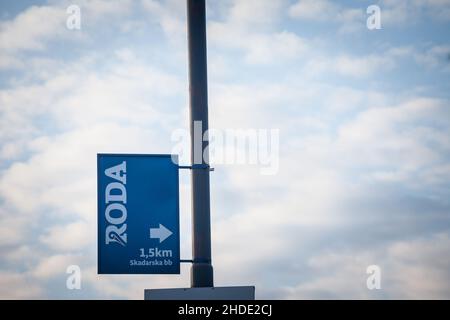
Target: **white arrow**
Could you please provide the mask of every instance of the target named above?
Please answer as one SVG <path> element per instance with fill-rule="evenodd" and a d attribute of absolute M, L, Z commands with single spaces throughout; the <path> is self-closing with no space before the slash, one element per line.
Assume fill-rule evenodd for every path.
<path fill-rule="evenodd" d="M 173 234 L 172 232 L 161 224 L 159 224 L 159 228 L 150 228 L 150 238 L 159 238 L 159 243 L 161 243 L 166 239 Z"/>

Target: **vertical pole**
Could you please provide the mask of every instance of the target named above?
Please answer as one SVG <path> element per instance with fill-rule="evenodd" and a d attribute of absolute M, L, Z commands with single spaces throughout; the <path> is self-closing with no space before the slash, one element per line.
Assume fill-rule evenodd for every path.
<path fill-rule="evenodd" d="M 193 165 L 208 165 L 208 152 L 204 150 L 208 145 L 208 141 L 203 141 L 203 135 L 208 129 L 207 71 L 206 30 L 205 0 L 187 0 L 187 14 L 189 58 L 189 88 L 191 148 L 191 160 Z M 193 264 L 191 270 L 191 287 L 213 287 L 213 268 L 211 262 L 211 240 L 210 217 L 209 169 L 192 168 L 192 236 Z"/>

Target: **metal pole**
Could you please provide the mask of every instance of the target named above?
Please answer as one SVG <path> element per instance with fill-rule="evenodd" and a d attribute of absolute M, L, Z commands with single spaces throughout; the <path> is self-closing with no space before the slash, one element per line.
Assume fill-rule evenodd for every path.
<path fill-rule="evenodd" d="M 190 111 L 191 157 L 192 165 L 205 165 L 209 163 L 208 152 L 204 153 L 205 149 L 208 145 L 208 141 L 203 141 L 202 137 L 208 129 L 207 71 L 206 30 L 205 0 L 187 0 L 187 12 L 189 59 Z M 207 165 L 202 168 L 192 168 L 192 235 L 193 264 L 191 270 L 191 287 L 213 287 L 213 268 L 211 262 L 211 240 L 210 217 L 210 202 L 209 171 Z"/>

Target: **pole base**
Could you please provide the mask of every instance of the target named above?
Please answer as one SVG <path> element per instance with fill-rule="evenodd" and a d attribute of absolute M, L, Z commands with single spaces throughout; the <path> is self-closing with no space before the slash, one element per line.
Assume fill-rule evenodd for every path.
<path fill-rule="evenodd" d="M 213 277 L 213 268 L 211 264 L 207 263 L 196 263 L 194 262 L 191 268 L 191 287 L 212 287 L 214 286 Z"/>

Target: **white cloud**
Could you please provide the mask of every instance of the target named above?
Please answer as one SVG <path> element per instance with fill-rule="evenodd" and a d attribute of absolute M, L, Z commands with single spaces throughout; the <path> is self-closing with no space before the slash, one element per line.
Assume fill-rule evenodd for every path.
<path fill-rule="evenodd" d="M 95 266 L 82 269 L 83 285 L 91 287 L 95 290 L 97 294 L 103 298 L 110 299 L 129 299 L 142 300 L 144 296 L 144 289 L 163 288 L 185 288 L 189 287 L 189 268 L 191 267 L 186 264 L 181 264 L 181 275 L 169 276 L 134 275 L 130 277 L 129 275 L 120 276 L 100 275 L 97 274 L 97 269 Z"/>
<path fill-rule="evenodd" d="M 365 14 L 363 9 L 359 8 L 353 8 L 347 9 L 341 11 L 337 16 L 337 20 L 340 24 L 338 32 L 343 34 L 347 33 L 351 33 L 359 31 L 365 30 L 367 17 Z"/>
<path fill-rule="evenodd" d="M 154 0 L 142 0 L 142 6 L 150 15 L 155 22 L 160 25 L 169 42 L 173 45 L 175 44 L 178 48 L 185 48 L 182 46 L 186 46 L 187 31 L 186 26 L 186 10 L 184 6 L 180 5 L 179 1 L 173 0 L 158 1 Z"/>
<path fill-rule="evenodd" d="M 309 159 L 290 161 L 284 157 L 281 161 L 283 166 L 275 180 L 260 176 L 257 171 L 249 167 L 222 168 L 227 174 L 227 186 L 221 192 L 229 193 L 236 189 L 234 193 L 245 192 L 245 196 L 237 210 L 230 211 L 226 208 L 216 207 L 216 218 L 213 227 L 214 253 L 214 259 L 219 279 L 223 284 L 236 278 L 242 281 L 264 283 L 260 273 L 255 273 L 263 264 L 283 259 L 290 255 L 300 258 L 301 250 L 295 251 L 295 243 L 301 243 L 309 237 L 293 230 L 300 230 L 320 228 L 326 229 L 331 226 L 336 226 L 346 221 L 333 210 L 344 189 L 343 183 L 335 172 L 321 168 Z M 237 265 L 246 265 L 246 268 L 232 274 L 225 272 Z M 217 199 L 219 195 L 217 190 L 212 197 Z M 247 181 L 252 181 L 250 187 Z"/>
<path fill-rule="evenodd" d="M 268 86 L 260 89 L 234 86 L 213 97 L 217 119 L 213 118 L 214 125 L 225 126 L 228 122 L 240 126 L 281 124 L 281 139 L 285 141 L 282 146 L 279 173 L 273 178 L 261 177 L 254 168 L 233 166 L 217 168 L 226 175 L 220 186 L 213 187 L 213 198 L 219 201 L 213 231 L 215 249 L 214 254 L 219 283 L 224 284 L 236 279 L 244 283 L 256 283 L 264 296 L 269 293 L 267 275 L 277 278 L 282 277 L 271 269 L 270 261 L 282 261 L 289 270 L 312 254 L 316 239 L 306 230 L 312 230 L 318 234 L 333 234 L 345 226 L 353 226 L 358 221 L 372 221 L 369 216 L 357 209 L 344 209 L 356 207 L 353 203 L 380 196 L 373 193 L 373 183 L 407 182 L 404 187 L 413 190 L 420 184 L 421 189 L 436 186 L 430 179 L 430 185 L 425 186 L 425 179 L 416 180 L 416 174 L 426 168 L 446 161 L 445 142 L 446 131 L 445 102 L 433 99 L 412 99 L 391 107 L 386 107 L 386 96 L 379 93 L 361 92 L 339 88 L 317 89 L 323 101 L 344 100 L 350 95 L 352 107 L 361 114 L 340 123 L 335 135 L 322 128 L 317 132 L 309 132 L 305 135 L 299 133 L 302 116 L 299 110 L 294 121 L 270 111 L 275 108 L 285 107 L 296 101 L 306 109 L 312 103 L 301 89 L 305 85 L 294 81 L 290 85 Z M 355 255 L 351 253 L 344 259 L 339 255 L 335 265 L 329 266 L 330 262 L 321 261 L 311 264 L 311 268 L 325 271 L 309 276 L 314 280 L 287 294 L 275 293 L 277 297 L 304 298 L 372 297 L 365 286 L 365 268 L 374 261 L 370 251 L 380 242 L 374 238 L 373 246 L 367 245 L 367 252 Z M 395 216 L 408 215 L 404 208 L 385 210 L 383 201 L 379 200 L 379 204 L 367 206 L 380 221 L 372 224 L 372 228 L 386 228 L 382 216 L 387 210 Z M 422 120 L 438 126 L 427 126 L 429 132 L 425 135 L 414 132 L 417 123 Z M 240 263 L 244 263 L 248 268 L 229 275 L 225 271 Z M 222 202 L 232 201 L 232 195 L 240 201 L 237 207 L 222 206 Z M 449 293 L 439 291 L 441 286 L 433 282 L 429 284 L 431 291 L 441 292 L 441 298 Z M 398 297 L 403 297 L 401 288 L 387 292 Z M 435 139 L 434 148 L 429 148 L 429 140 L 435 135 L 443 139 Z M 390 168 L 391 176 L 379 173 L 379 168 Z M 340 113 L 347 110 L 332 105 L 330 109 Z M 363 96 L 372 96 L 374 101 L 361 100 Z M 443 268 L 438 276 L 442 279 L 447 274 Z M 393 227 L 392 236 L 403 231 Z M 400 270 L 396 269 L 393 276 L 397 276 Z M 251 97 L 245 92 L 254 92 Z M 235 120 L 236 112 L 241 116 Z M 440 294 L 429 292 L 430 296 Z M 373 173 L 368 181 L 368 173 Z M 364 168 L 361 174 L 358 168 Z M 326 109 L 320 109 L 323 114 Z M 243 238 L 246 244 L 242 246 Z"/>
<path fill-rule="evenodd" d="M 58 225 L 50 227 L 47 233 L 40 237 L 41 242 L 42 242 L 54 250 L 63 251 L 79 251 L 84 249 L 95 241 L 95 236 L 96 229 L 94 223 L 87 223 L 82 221 L 78 221 L 67 225 Z"/>
<path fill-rule="evenodd" d="M 275 32 L 267 34 L 254 32 L 249 30 L 239 29 L 235 26 L 231 24 L 216 22 L 209 23 L 209 30 L 208 34 L 211 44 L 223 48 L 227 48 L 236 49 L 244 53 L 244 61 L 250 64 L 278 64 L 297 59 L 305 52 L 308 47 L 305 41 L 294 33 L 287 31 Z"/>
<path fill-rule="evenodd" d="M 31 272 L 32 276 L 38 279 L 46 280 L 51 278 L 60 277 L 66 274 L 67 267 L 74 264 L 80 260 L 80 255 L 58 254 L 43 258 L 35 268 L 33 268 Z"/>
<path fill-rule="evenodd" d="M 341 33 L 346 33 L 366 29 L 365 20 L 366 17 L 364 8 L 359 7 L 357 8 L 348 8 L 327 0 L 299 0 L 288 8 L 290 17 L 300 20 L 325 22 L 330 23 L 339 23 L 340 25 L 338 32 Z"/>
<path fill-rule="evenodd" d="M 428 68 L 434 69 L 438 69 L 442 70 L 446 72 L 450 72 L 450 45 L 437 45 L 427 49 L 423 52 L 415 52 L 414 57 L 418 64 L 423 65 Z"/>
<path fill-rule="evenodd" d="M 0 53 L 0 70 L 5 69 L 18 69 L 23 68 L 24 64 L 21 60 L 16 57 L 12 56 L 13 55 L 6 54 L 3 52 L 4 53 Z"/>
<path fill-rule="evenodd" d="M 310 258 L 308 264 L 310 268 L 321 275 L 312 281 L 303 281 L 295 287 L 286 287 L 284 298 L 291 299 L 328 298 L 367 299 L 373 298 L 404 299 L 447 299 L 450 295 L 450 289 L 448 285 L 449 275 L 447 271 L 450 267 L 449 253 L 450 247 L 450 242 L 447 234 L 436 234 L 429 237 L 418 238 L 411 241 L 400 241 L 391 243 L 385 248 L 375 248 L 371 251 L 353 252 L 338 252 L 326 253 Z M 367 276 L 366 267 L 375 264 L 381 267 L 381 290 L 367 290 L 366 283 Z"/>
<path fill-rule="evenodd" d="M 106 74 L 85 71 L 94 62 L 84 58 L 60 70 L 56 69 L 39 85 L 32 84 L 0 91 L 0 100 L 2 101 L 0 139 L 4 142 L 0 155 L 10 162 L 2 170 L 0 178 L 0 196 L 2 200 L 1 220 L 8 224 L 1 228 L 0 245 L 14 245 L 31 237 L 39 238 L 53 250 L 60 251 L 80 250 L 91 244 L 94 238 L 96 188 L 95 183 L 96 171 L 96 154 L 100 152 L 159 153 L 171 153 L 170 130 L 179 126 L 177 110 L 185 105 L 171 106 L 176 111 L 169 111 L 164 99 L 180 95 L 184 88 L 178 78 L 141 64 L 130 49 L 120 49 Z M 42 218 L 57 221 L 39 234 L 30 235 L 29 231 Z M 73 224 L 63 225 L 69 221 L 78 221 Z M 56 132 L 46 126 L 57 127 Z M 158 121 L 164 117 L 166 122 Z M 37 121 L 44 118 L 45 122 Z"/>
<path fill-rule="evenodd" d="M 26 238 L 24 236 L 26 231 L 27 221 L 23 217 L 19 217 L 10 211 L 0 209 L 0 218 L 2 222 L 0 226 L 0 247 L 3 246 L 17 245 Z"/>
<path fill-rule="evenodd" d="M 308 47 L 306 41 L 294 33 L 287 30 L 280 30 L 277 26 L 277 22 L 281 16 L 280 7 L 282 2 L 278 1 L 257 1 L 257 3 L 249 1 L 235 1 L 230 9 L 230 13 L 224 21 L 211 21 L 208 25 L 208 39 L 210 44 L 219 48 L 232 49 L 237 50 L 244 53 L 244 62 L 251 64 L 279 64 L 298 59 L 300 55 L 304 54 Z M 257 8 L 257 11 L 253 11 L 250 15 L 251 8 Z M 254 12 L 259 12 L 259 14 L 254 14 Z"/>
<path fill-rule="evenodd" d="M 450 1 L 446 0 L 415 0 L 411 1 L 407 0 L 382 0 L 380 3 L 382 19 L 382 23 L 388 25 L 406 26 L 415 24 L 421 20 L 428 20 L 444 22 L 448 21 L 450 18 Z"/>
<path fill-rule="evenodd" d="M 40 6 L 31 6 L 10 20 L 0 21 L 0 50 L 3 52 L 0 55 L 0 69 L 25 69 L 30 62 L 30 58 L 23 55 L 34 51 L 46 51 L 51 43 L 57 42 L 66 44 L 71 42 L 78 43 L 85 42 L 90 37 L 88 33 L 83 32 L 84 28 L 94 28 L 102 25 L 111 24 L 112 20 L 129 14 L 133 4 L 131 0 L 114 1 L 100 0 L 81 0 L 76 3 L 80 6 L 81 12 L 81 30 L 74 31 L 70 30 L 66 26 L 66 21 L 69 16 L 65 9 L 70 5 L 74 3 L 70 1 L 54 2 L 50 1 L 50 5 Z"/>
<path fill-rule="evenodd" d="M 101 19 L 105 20 L 109 20 L 115 16 L 123 17 L 125 15 L 129 13 L 133 4 L 133 0 L 110 1 L 106 0 L 78 0 L 75 4 L 79 5 L 84 15 L 85 13 L 88 19 L 92 19 L 92 18 L 97 20 Z M 71 1 L 69 0 L 64 7 L 68 7 Z"/>
<path fill-rule="evenodd" d="M 305 68 L 308 75 L 315 76 L 331 72 L 343 76 L 357 78 L 365 78 L 376 75 L 376 73 L 381 74 L 392 69 L 396 63 L 392 56 L 387 55 L 352 56 L 345 54 L 332 57 L 319 57 L 310 59 Z"/>
<path fill-rule="evenodd" d="M 121 22 L 132 12 L 134 4 L 134 0 L 122 0 L 118 1 L 100 0 L 77 0 L 76 2 L 69 0 L 48 0 L 50 7 L 58 7 L 64 9 L 64 27 L 66 26 L 65 22 L 69 14 L 65 11 L 69 6 L 74 4 L 80 6 L 81 22 L 81 31 L 85 27 L 90 27 L 101 24 L 106 24 L 113 27 L 116 24 L 111 22 L 115 20 Z"/>
<path fill-rule="evenodd" d="M 2 89 L 0 93 L 1 106 L 1 121 L 0 138 L 2 142 L 1 156 L 8 161 L 2 169 L 0 178 L 1 218 L 0 243 L 5 259 L 0 268 L 5 270 L 18 265 L 25 271 L 10 276 L 5 273 L 3 281 L 14 281 L 21 277 L 33 283 L 29 295 L 14 291 L 2 293 L 3 296 L 30 298 L 45 297 L 48 281 L 61 281 L 61 288 L 65 288 L 66 267 L 70 264 L 81 264 L 84 277 L 89 278 L 84 269 L 96 272 L 90 265 L 95 258 L 89 248 L 95 247 L 96 221 L 96 154 L 100 152 L 169 153 L 171 148 L 170 130 L 178 127 L 182 116 L 177 114 L 178 109 L 184 107 L 183 98 L 180 105 L 169 103 L 170 99 L 184 97 L 185 86 L 179 78 L 141 61 L 130 48 L 120 48 L 106 61 L 101 55 L 87 54 L 74 61 L 60 65 L 54 61 L 49 61 L 48 73 L 40 78 L 38 83 L 26 81 L 20 85 Z M 92 283 L 92 287 L 104 297 L 143 298 L 142 279 L 131 281 L 129 293 L 124 294 L 124 286 L 129 280 L 117 285 L 118 281 L 110 278 L 111 289 Z M 93 67 L 98 66 L 99 60 L 107 66 L 102 73 Z M 17 256 L 19 252 L 29 256 L 26 264 Z M 21 243 L 32 243 L 31 248 L 25 248 Z M 29 69 L 29 74 L 36 74 L 37 70 Z M 94 281 L 104 283 L 97 275 Z M 114 294 L 115 287 L 122 294 Z M 68 252 L 75 252 L 81 255 L 73 255 Z M 186 277 L 173 280 L 178 282 Z M 29 254 L 39 251 L 39 255 Z"/>
<path fill-rule="evenodd" d="M 366 20 L 368 16 L 366 13 L 367 4 L 360 4 L 350 7 L 327 0 L 299 0 L 289 7 L 289 14 L 292 18 L 305 21 L 310 21 L 326 23 L 339 23 L 338 33 L 345 33 L 366 30 Z M 383 0 L 373 4 L 379 5 L 381 12 L 381 22 L 382 26 L 402 26 L 415 25 L 420 21 L 426 19 L 431 19 L 434 21 L 447 22 L 450 18 L 450 2 L 446 0 Z"/>
<path fill-rule="evenodd" d="M 447 113 L 444 105 L 440 100 L 426 99 L 415 99 L 395 107 L 372 108 L 359 114 L 353 121 L 341 126 L 338 135 L 337 145 L 345 157 L 344 162 L 351 160 L 353 166 L 356 161 L 367 166 L 387 166 L 401 170 L 419 170 L 423 167 L 431 165 L 440 159 L 445 160 L 442 149 L 430 147 L 429 139 L 433 139 L 433 135 L 426 135 L 416 134 L 413 124 L 421 120 L 429 119 L 433 121 L 444 123 L 448 122 L 441 116 Z M 447 134 L 446 129 L 442 130 L 428 128 L 439 136 Z M 437 139 L 437 145 L 446 148 Z"/>
<path fill-rule="evenodd" d="M 0 299 L 35 299 L 40 297 L 43 292 L 39 285 L 32 279 L 20 273 L 6 272 L 0 272 Z"/>
<path fill-rule="evenodd" d="M 279 21 L 281 14 L 284 1 L 282 0 L 248 0 L 244 1 L 234 0 L 231 6 L 228 18 L 231 25 L 240 25 L 245 28 L 251 28 L 266 29 Z"/>
<path fill-rule="evenodd" d="M 5 142 L 9 139 L 28 138 L 38 135 L 46 134 L 40 131 L 45 123 L 38 124 L 32 120 L 36 118 L 44 118 L 48 121 L 56 121 L 57 129 L 65 130 L 79 126 L 89 126 L 96 123 L 119 120 L 123 124 L 146 124 L 150 121 L 154 121 L 165 113 L 164 100 L 173 95 L 182 94 L 184 86 L 178 77 L 172 75 L 144 64 L 137 59 L 133 59 L 133 53 L 125 49 L 117 50 L 117 57 L 112 56 L 110 62 L 104 61 L 110 71 L 105 75 L 87 71 L 100 62 L 102 58 L 95 56 L 93 58 L 85 57 L 71 64 L 56 68 L 51 68 L 51 73 L 47 75 L 39 85 L 25 85 L 2 90 L 0 94 L 0 100 L 2 105 L 0 123 L 0 136 Z M 6 157 L 10 154 L 19 152 L 13 147 L 1 150 Z M 132 60 L 128 60 L 123 57 L 124 52 L 128 52 Z M 125 106 L 132 112 L 121 112 Z"/>
<path fill-rule="evenodd" d="M 32 261 L 36 261 L 40 253 L 34 250 L 28 245 L 21 245 L 18 243 L 16 243 L 12 250 L 11 250 L 1 254 L 7 262 L 15 266 L 19 265 L 23 266 L 23 261 L 24 257 L 27 257 L 27 261 L 29 261 L 32 265 Z M 18 230 L 16 226 L 8 224 L 12 230 Z"/>
<path fill-rule="evenodd" d="M 392 67 L 392 61 L 386 58 L 381 57 L 377 56 L 371 56 L 360 58 L 350 57 L 346 56 L 342 56 L 337 58 L 335 62 L 335 67 L 337 72 L 343 75 L 351 76 L 356 77 L 363 77 L 371 74 L 383 68 L 388 68 Z"/>
<path fill-rule="evenodd" d="M 336 18 L 338 11 L 338 6 L 327 0 L 299 0 L 289 8 L 289 13 L 291 17 L 302 19 L 311 20 L 321 20 L 323 21 L 332 20 Z"/>
<path fill-rule="evenodd" d="M 33 6 L 21 13 L 11 21 L 4 21 L 0 23 L 0 49 L 8 51 L 27 50 L 44 50 L 46 41 L 62 35 L 66 29 L 65 25 L 66 11 L 62 8 L 47 6 L 37 7 L 39 6 Z"/>

